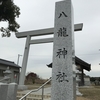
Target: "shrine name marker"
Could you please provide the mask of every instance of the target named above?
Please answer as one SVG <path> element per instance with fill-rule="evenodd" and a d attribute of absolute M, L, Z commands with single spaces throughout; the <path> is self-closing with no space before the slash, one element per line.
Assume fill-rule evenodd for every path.
<path fill-rule="evenodd" d="M 73 35 L 74 31 L 73 14 L 73 10 L 71 2 L 71 0 L 63 0 L 65 1 L 61 1 L 56 3 L 55 16 L 55 21 L 54 34 L 54 38 L 53 55 L 53 62 L 52 73 L 52 77 L 51 94 L 51 100 L 74 100 L 74 92 L 73 75 L 73 66 L 72 66 L 74 53 L 73 48 Z"/>

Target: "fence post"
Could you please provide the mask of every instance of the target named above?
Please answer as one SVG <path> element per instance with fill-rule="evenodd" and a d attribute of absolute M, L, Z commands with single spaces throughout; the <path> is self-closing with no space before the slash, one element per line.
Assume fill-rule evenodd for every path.
<path fill-rule="evenodd" d="M 43 100 L 44 96 L 44 85 L 42 88 L 42 100 Z"/>
<path fill-rule="evenodd" d="M 26 100 L 27 97 L 26 96 L 24 100 Z"/>
<path fill-rule="evenodd" d="M 7 98 L 4 100 L 16 100 L 17 92 L 17 84 L 15 83 L 10 83 L 8 86 L 7 94 Z"/>
<path fill-rule="evenodd" d="M 5 83 L 0 83 L 0 100 L 6 100 L 7 94 L 8 85 Z"/>

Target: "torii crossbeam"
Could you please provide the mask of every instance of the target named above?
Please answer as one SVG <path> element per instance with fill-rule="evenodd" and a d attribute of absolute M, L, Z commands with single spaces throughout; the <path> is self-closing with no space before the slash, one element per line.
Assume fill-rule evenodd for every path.
<path fill-rule="evenodd" d="M 53 38 L 49 38 L 41 39 L 31 40 L 32 35 L 33 36 L 36 36 L 49 35 L 54 33 L 54 28 L 47 28 L 49 29 L 44 29 L 31 31 L 19 32 L 15 34 L 17 38 L 27 38 L 25 48 L 24 55 L 23 59 L 21 72 L 20 76 L 19 85 L 24 85 L 25 76 L 27 64 L 28 56 L 29 52 L 30 44 L 34 44 L 47 43 L 53 42 Z M 79 23 L 81 24 L 75 24 L 74 27 L 74 31 L 81 31 L 83 27 L 83 23 Z"/>

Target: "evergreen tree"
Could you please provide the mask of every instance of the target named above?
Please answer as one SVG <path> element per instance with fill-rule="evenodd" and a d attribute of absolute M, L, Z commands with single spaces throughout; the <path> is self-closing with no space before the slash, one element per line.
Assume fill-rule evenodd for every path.
<path fill-rule="evenodd" d="M 2 37 L 7 36 L 9 37 L 10 36 L 10 32 L 17 32 L 19 27 L 21 27 L 19 25 L 16 21 L 16 16 L 18 18 L 20 14 L 20 8 L 14 4 L 13 0 L 0 0 L 0 21 L 4 21 L 8 22 L 8 27 L 7 28 L 1 27 L 0 26 L 0 30 L 3 34 L 2 33 Z"/>

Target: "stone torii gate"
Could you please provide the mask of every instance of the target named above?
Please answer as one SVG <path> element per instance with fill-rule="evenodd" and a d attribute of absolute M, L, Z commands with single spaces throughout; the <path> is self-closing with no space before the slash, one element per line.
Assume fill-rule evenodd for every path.
<path fill-rule="evenodd" d="M 26 38 L 26 45 L 25 46 L 24 55 L 23 59 L 21 72 L 20 76 L 19 85 L 24 85 L 25 76 L 27 64 L 28 57 L 30 45 L 33 44 L 48 43 L 53 42 L 53 38 L 49 38 L 41 39 L 31 40 L 31 37 L 34 36 L 39 36 L 46 35 L 44 36 L 54 34 L 54 28 L 47 28 L 49 29 L 45 29 L 30 31 L 21 32 L 15 33 L 15 34 L 17 38 Z M 75 24 L 74 27 L 74 31 L 81 31 L 83 26 L 83 23 L 78 23 L 80 24 Z"/>

